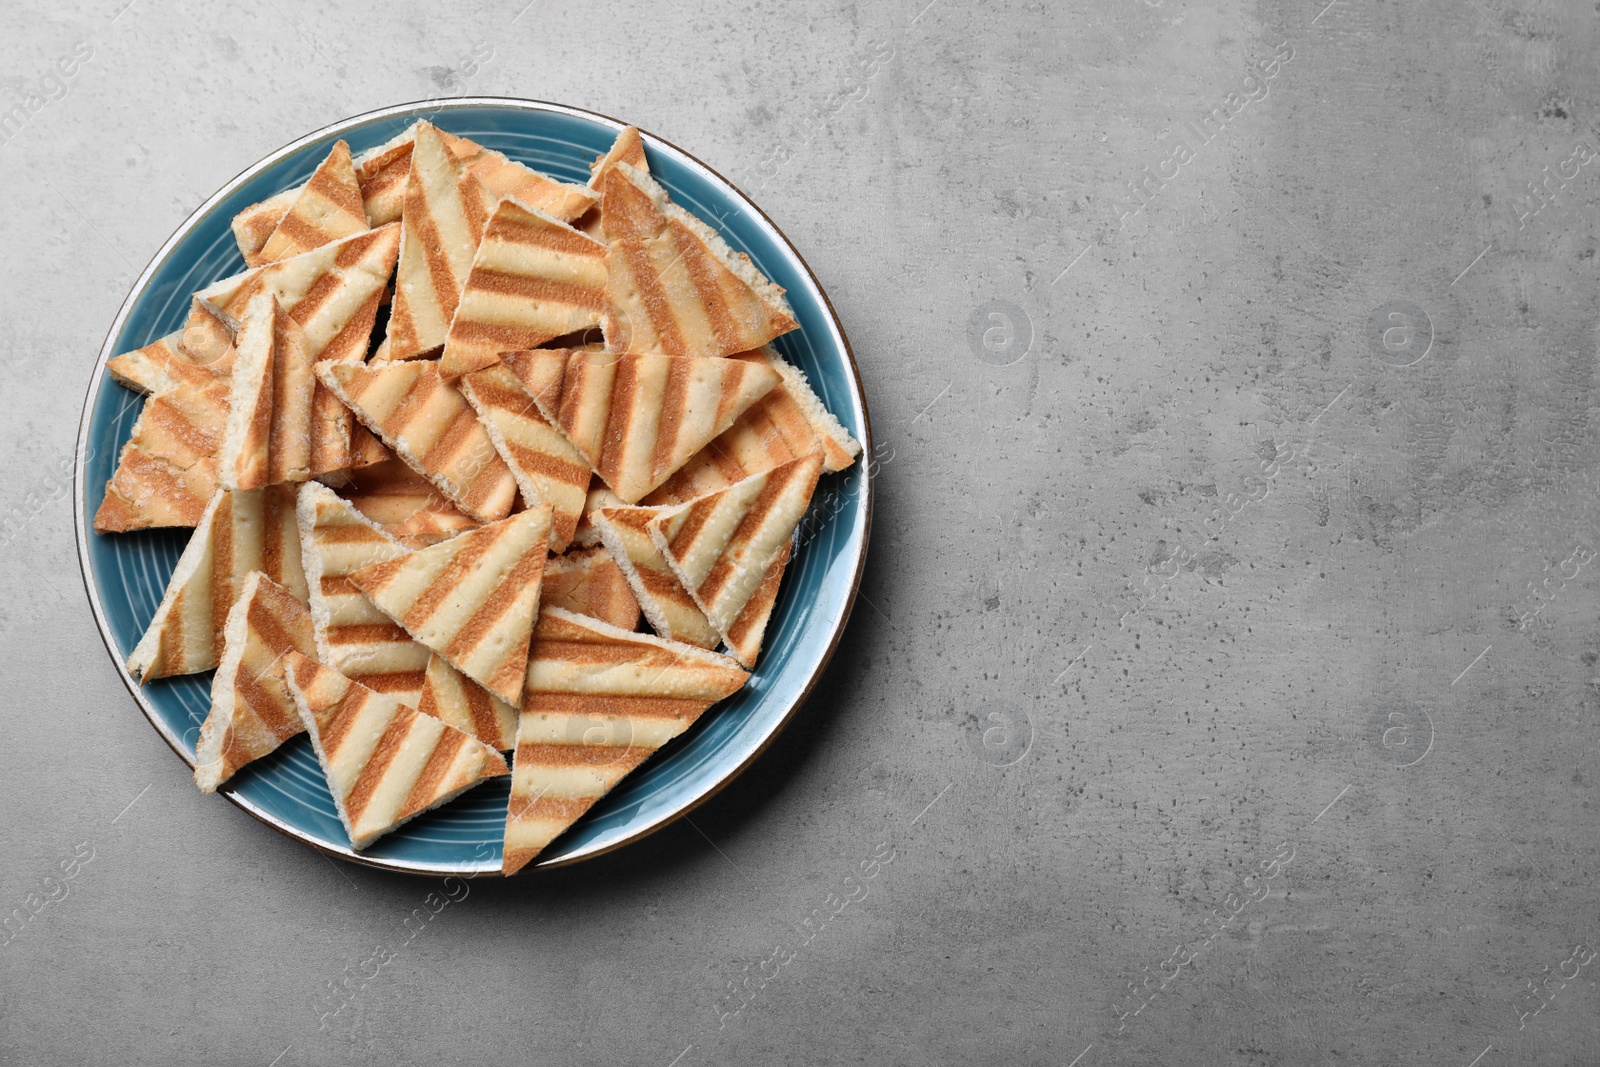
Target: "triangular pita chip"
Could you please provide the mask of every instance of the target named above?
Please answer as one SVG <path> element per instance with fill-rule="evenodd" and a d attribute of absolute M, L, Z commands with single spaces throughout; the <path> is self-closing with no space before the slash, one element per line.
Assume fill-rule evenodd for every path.
<path fill-rule="evenodd" d="M 517 359 L 526 361 L 518 373 L 546 416 L 584 454 L 597 474 L 627 503 L 636 503 L 731 425 L 740 414 L 779 383 L 779 375 L 770 367 L 741 360 L 558 350 L 534 350 L 505 358 L 515 368 Z"/>
<path fill-rule="evenodd" d="M 377 226 L 399 221 L 403 213 L 405 186 L 409 176 L 411 152 L 414 142 L 415 128 L 415 124 L 390 142 L 362 154 L 356 161 L 357 180 L 361 190 L 364 209 L 370 225 Z"/>
<path fill-rule="evenodd" d="M 552 608 L 543 611 L 535 628 L 520 719 L 503 852 L 503 872 L 510 875 L 521 869 L 660 747 L 689 728 L 712 704 L 738 691 L 749 676 L 726 657 L 660 638 L 630 633 L 595 619 Z"/>
<path fill-rule="evenodd" d="M 392 460 L 393 455 L 376 435 L 352 418 L 351 424 L 349 454 L 350 458 L 348 467 L 339 469 L 350 470 L 365 468 Z M 342 403 L 318 382 L 317 395 L 326 395 L 342 409 Z"/>
<path fill-rule="evenodd" d="M 231 371 L 233 360 L 233 332 L 216 313 L 198 300 L 192 300 L 190 314 L 185 327 L 142 348 L 113 357 L 107 364 L 107 369 L 114 380 L 131 389 L 148 394 L 160 393 L 184 383 L 203 388 L 219 377 L 226 378 Z"/>
<path fill-rule="evenodd" d="M 606 246 L 550 216 L 506 198 L 498 205 L 480 242 L 445 341 L 440 370 L 449 379 L 495 364 L 501 352 L 535 347 L 557 337 L 598 325 L 606 308 Z"/>
<path fill-rule="evenodd" d="M 717 647 L 720 637 L 673 571 L 650 534 L 649 523 L 664 512 L 660 508 L 617 506 L 597 508 L 589 516 L 606 550 L 623 573 L 645 617 L 660 636 L 708 649 Z"/>
<path fill-rule="evenodd" d="M 590 165 L 591 175 L 589 187 L 597 190 L 609 170 L 619 163 L 627 163 L 642 171 L 649 173 L 641 135 L 637 128 L 630 125 L 620 130 L 609 151 L 594 160 Z"/>
<path fill-rule="evenodd" d="M 849 467 L 861 451 L 861 445 L 829 410 L 811 387 L 804 372 L 778 355 L 769 345 L 761 349 L 732 357 L 765 363 L 779 372 L 786 399 L 779 402 L 784 412 L 769 411 L 769 416 L 775 424 L 782 421 L 785 435 L 796 440 L 800 436 L 789 428 L 793 423 L 793 411 L 797 408 L 815 434 L 824 452 L 824 473 L 833 473 Z"/>
<path fill-rule="evenodd" d="M 406 192 L 393 302 L 386 336 L 390 359 L 401 360 L 422 356 L 443 345 L 475 253 L 496 204 L 495 199 L 445 145 L 437 129 L 426 123 L 418 124 Z"/>
<path fill-rule="evenodd" d="M 782 577 L 792 553 L 792 543 L 785 543 L 754 592 L 723 637 L 728 653 L 748 669 L 754 668 L 763 644 L 766 628 L 775 605 Z"/>
<path fill-rule="evenodd" d="M 615 351 L 650 351 L 685 356 L 725 356 L 754 349 L 799 326 L 781 288 L 765 277 L 743 253 L 736 253 L 710 227 L 670 202 L 665 191 L 647 173 L 620 162 L 606 172 L 601 182 L 603 230 L 608 246 L 608 273 L 611 307 L 605 327 L 608 347 Z"/>
<path fill-rule="evenodd" d="M 270 291 L 305 330 L 310 357 L 320 360 L 360 360 L 366 357 L 374 317 L 395 264 L 400 241 L 399 225 L 392 225 L 347 237 L 293 257 L 221 280 L 196 294 L 236 330 L 248 301 L 258 292 Z"/>
<path fill-rule="evenodd" d="M 752 668 L 762 640 L 753 618 L 746 618 L 747 607 L 754 604 L 764 630 L 764 614 L 771 612 L 770 597 L 764 605 L 757 595 L 775 563 L 789 552 L 791 535 L 805 513 L 822 468 L 823 456 L 820 450 L 710 494 L 667 509 L 648 523 L 652 538 L 683 585 L 741 663 Z"/>
<path fill-rule="evenodd" d="M 425 547 L 477 526 L 478 522 L 458 509 L 429 481 L 398 459 L 387 459 L 377 464 L 349 472 L 340 494 L 364 515 L 383 527 L 384 531 L 409 548 Z"/>
<path fill-rule="evenodd" d="M 288 686 L 324 771 L 338 812 L 355 849 L 364 849 L 411 818 L 442 805 L 483 780 L 508 773 L 505 761 L 495 750 L 438 719 L 420 713 L 292 650 L 285 658 Z"/>
<path fill-rule="evenodd" d="M 238 333 L 236 365 L 231 377 L 230 409 L 218 464 L 218 482 L 226 489 L 254 489 L 277 483 L 307 480 L 311 475 L 313 394 L 317 385 L 302 329 L 269 292 L 251 298 Z"/>
<path fill-rule="evenodd" d="M 627 163 L 648 174 L 648 166 L 640 133 L 636 127 L 628 126 L 619 132 L 611 148 L 603 155 L 596 158 L 590 165 L 591 175 L 588 185 L 590 189 L 598 190 L 608 173 L 619 163 Z M 603 207 L 598 202 L 595 208 L 581 221 L 581 229 L 604 241 L 603 218 Z"/>
<path fill-rule="evenodd" d="M 366 566 L 405 555 L 409 550 L 322 484 L 310 482 L 299 488 L 297 520 L 318 660 L 409 706 L 417 707 L 424 687 L 424 675 L 431 653 L 379 609 L 349 580 L 349 574 Z"/>
<path fill-rule="evenodd" d="M 730 358 L 763 363 L 779 372 L 783 382 L 744 412 L 737 421 L 644 499 L 648 505 L 680 503 L 727 486 L 823 447 L 825 453 L 824 472 L 838 471 L 852 464 L 861 447 L 815 397 L 802 373 L 768 348 Z"/>
<path fill-rule="evenodd" d="M 355 170 L 348 145 L 339 139 L 315 171 L 254 260 L 246 259 L 250 266 L 276 262 L 369 229 Z"/>
<path fill-rule="evenodd" d="M 504 751 L 514 748 L 519 711 L 455 669 L 437 653 L 430 656 L 418 710 L 439 719 L 496 749 Z"/>
<path fill-rule="evenodd" d="M 634 631 L 641 615 L 639 605 L 622 570 L 603 547 L 577 549 L 550 559 L 545 564 L 540 604 L 596 618 L 627 631 Z"/>
<path fill-rule="evenodd" d="M 128 658 L 128 671 L 144 681 L 216 668 L 223 648 L 223 621 L 250 571 L 261 571 L 298 598 L 307 597 L 307 581 L 302 570 L 293 491 L 280 485 L 261 490 L 235 493 L 219 490 L 213 497 L 177 564 L 146 632 Z"/>
<path fill-rule="evenodd" d="M 226 619 L 220 663 L 213 679 L 211 708 L 196 745 L 195 782 L 203 792 L 212 793 L 247 763 L 268 755 L 304 728 L 282 678 L 282 659 L 291 650 L 312 657 L 316 652 L 311 615 L 302 601 L 260 572 L 249 573 Z"/>
<path fill-rule="evenodd" d="M 102 532 L 125 532 L 147 528 L 197 525 L 217 489 L 217 459 L 228 418 L 230 383 L 225 377 L 201 386 L 183 382 L 147 399 L 118 458 L 118 465 L 107 485 L 105 497 L 95 516 L 95 530 Z"/>
<path fill-rule="evenodd" d="M 443 380 L 434 361 L 396 361 L 378 366 L 320 363 L 315 367 L 319 378 L 394 454 L 438 488 L 452 503 L 481 522 L 493 522 L 508 515 L 518 488 L 511 472 L 496 451 L 494 444 L 459 391 Z"/>
<path fill-rule="evenodd" d="M 380 608 L 418 640 L 442 656 L 463 673 L 512 704 L 520 701 L 521 679 L 526 666 L 528 638 L 538 608 L 541 578 L 548 547 L 552 511 L 543 505 L 405 556 L 352 571 L 348 578 Z"/>
<path fill-rule="evenodd" d="M 230 223 L 237 245 L 247 265 L 253 267 L 261 264 L 260 252 L 290 208 L 298 198 L 304 187 L 298 186 L 280 192 L 269 198 L 246 207 L 234 216 Z"/>
<path fill-rule="evenodd" d="M 506 462 L 527 505 L 549 504 L 554 512 L 550 549 L 559 553 L 569 546 L 581 517 L 592 475 L 588 459 L 544 417 L 516 370 L 529 364 L 514 355 L 511 360 L 462 377 L 458 386 L 471 405 L 502 459 Z"/>

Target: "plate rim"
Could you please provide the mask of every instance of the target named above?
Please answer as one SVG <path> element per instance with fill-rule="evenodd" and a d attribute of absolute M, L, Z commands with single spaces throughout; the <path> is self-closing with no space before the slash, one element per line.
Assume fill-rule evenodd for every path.
<path fill-rule="evenodd" d="M 92 572 L 86 514 L 88 432 L 114 342 L 155 272 L 170 258 L 177 244 L 214 211 L 218 204 L 246 181 L 289 156 L 330 135 L 383 119 L 478 108 L 561 113 L 620 130 L 630 124 L 601 113 L 560 103 L 516 97 L 476 96 L 425 99 L 366 111 L 334 121 L 297 138 L 255 161 L 217 189 L 180 222 L 136 277 L 111 322 L 92 373 L 81 412 L 73 462 L 73 524 L 81 577 L 99 635 L 124 685 L 151 726 L 187 767 L 194 765 L 129 672 L 114 643 Z M 801 252 L 767 213 L 726 176 L 676 144 L 639 127 L 644 142 L 677 155 L 727 189 L 791 256 L 820 300 L 828 323 L 846 359 L 847 381 L 862 416 L 859 467 L 863 513 L 862 537 L 841 615 L 815 668 L 780 719 L 747 757 L 700 793 L 623 838 L 577 854 L 533 863 L 533 870 L 549 871 L 597 858 L 645 838 L 689 815 L 739 777 L 770 747 L 809 698 L 833 658 L 854 611 L 868 556 L 873 515 L 872 430 L 870 411 L 856 356 L 830 297 Z M 499 867 L 462 868 L 450 863 L 403 862 L 371 856 L 318 841 L 226 786 L 217 791 L 242 811 L 280 833 L 323 854 L 373 868 L 404 874 L 469 878 L 501 876 Z"/>

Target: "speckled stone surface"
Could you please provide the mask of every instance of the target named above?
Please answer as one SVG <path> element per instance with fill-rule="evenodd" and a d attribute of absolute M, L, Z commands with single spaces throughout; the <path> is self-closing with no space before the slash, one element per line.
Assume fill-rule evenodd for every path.
<path fill-rule="evenodd" d="M 1591 1064 L 1600 1061 L 1600 858 L 1593 807 L 1600 778 L 1596 371 L 1600 36 L 1592 5 L 1549 0 L 965 3 L 555 4 L 215 5 L 27 0 L 0 15 L 0 106 L 0 172 L 7 203 L 1 285 L 0 710 L 0 910 L 21 909 L 0 938 L 0 1062 L 22 1064 L 820 1064 Z M 741 780 L 688 820 L 611 857 L 548 875 L 451 887 L 334 863 L 199 792 L 126 694 L 93 626 L 77 569 L 66 480 L 82 397 L 104 332 L 139 269 L 201 199 L 269 150 L 347 114 L 443 93 L 557 100 L 628 119 L 689 149 L 747 189 L 805 253 L 836 305 L 857 351 L 884 457 L 864 595 L 831 670 L 791 729 Z"/>

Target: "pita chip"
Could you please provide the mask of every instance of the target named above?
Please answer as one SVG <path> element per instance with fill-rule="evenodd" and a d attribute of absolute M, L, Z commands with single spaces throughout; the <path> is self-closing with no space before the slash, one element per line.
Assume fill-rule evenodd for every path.
<path fill-rule="evenodd" d="M 514 748 L 519 710 L 509 704 L 457 670 L 435 652 L 429 659 L 418 711 L 439 719 L 498 750 L 504 751 Z"/>
<path fill-rule="evenodd" d="M 477 521 L 451 504 L 433 484 L 398 459 L 388 459 L 376 464 L 350 472 L 341 494 L 361 513 L 381 526 L 385 532 L 409 548 L 415 549 L 434 544 L 479 525 Z"/>
<path fill-rule="evenodd" d="M 449 801 L 482 781 L 509 772 L 505 761 L 495 750 L 438 719 L 420 713 L 292 650 L 285 657 L 285 677 L 301 720 L 308 731 L 353 847 L 363 850 L 410 819 Z"/>
<path fill-rule="evenodd" d="M 305 331 L 310 356 L 315 360 L 364 360 L 376 312 L 395 265 L 400 242 L 399 225 L 390 225 L 347 237 L 304 253 L 227 278 L 196 294 L 236 331 L 249 300 L 260 291 L 271 292 Z"/>
<path fill-rule="evenodd" d="M 350 574 L 367 566 L 407 555 L 408 549 L 324 485 L 310 481 L 300 487 L 296 511 L 317 659 L 369 687 L 416 708 L 422 695 L 430 652 L 375 606 L 349 579 Z"/>
<path fill-rule="evenodd" d="M 414 132 L 414 125 L 396 137 L 354 158 L 353 163 L 367 223 L 374 228 L 399 221 Z M 236 242 L 247 264 L 252 265 L 284 217 L 306 189 L 303 183 L 241 210 L 230 223 Z"/>
<path fill-rule="evenodd" d="M 223 377 L 203 386 L 183 381 L 147 399 L 119 456 L 117 467 L 107 484 L 105 496 L 94 517 L 95 530 L 102 532 L 124 532 L 160 527 L 197 526 L 217 489 L 217 460 L 229 414 L 230 382 Z"/>
<path fill-rule="evenodd" d="M 803 374 L 768 348 L 731 357 L 765 364 L 778 372 L 782 383 L 746 410 L 737 421 L 644 499 L 650 506 L 680 503 L 728 486 L 820 448 L 825 451 L 824 472 L 840 471 L 852 464 L 861 447 L 813 393 Z"/>
<path fill-rule="evenodd" d="M 213 311 L 198 300 L 192 300 L 190 313 L 184 328 L 139 349 L 116 356 L 108 361 L 107 368 L 113 379 L 130 389 L 147 394 L 162 393 L 181 383 L 201 387 L 230 374 L 233 360 L 233 331 Z"/>
<path fill-rule="evenodd" d="M 596 618 L 627 631 L 636 629 L 640 616 L 639 604 L 622 570 L 602 546 L 588 549 L 575 549 L 563 555 L 551 557 L 545 564 L 541 594 L 541 604 Z"/>
<path fill-rule="evenodd" d="M 531 366 L 520 354 L 508 354 L 503 362 L 464 376 L 458 383 L 462 394 L 477 414 L 494 447 L 509 468 L 528 507 L 549 504 L 554 513 L 550 550 L 563 553 L 571 542 L 582 514 L 592 476 L 589 461 L 540 411 L 518 370 Z"/>
<path fill-rule="evenodd" d="M 302 601 L 259 571 L 248 574 L 223 628 L 223 650 L 211 687 L 212 705 L 196 746 L 195 782 L 203 792 L 212 793 L 243 766 L 270 753 L 304 729 L 283 680 L 282 659 L 290 650 L 312 657 L 316 652 L 311 615 Z"/>
<path fill-rule="evenodd" d="M 508 198 L 498 204 L 479 245 L 446 338 L 440 370 L 448 379 L 495 364 L 501 352 L 533 348 L 555 338 L 598 325 L 606 308 L 606 249 L 603 244 L 559 220 Z"/>
<path fill-rule="evenodd" d="M 404 360 L 423 356 L 444 344 L 476 251 L 496 204 L 493 196 L 449 150 L 436 128 L 426 123 L 418 123 L 406 191 L 393 300 L 386 339 L 391 360 Z"/>
<path fill-rule="evenodd" d="M 523 868 L 623 779 L 663 745 L 689 728 L 710 706 L 739 690 L 749 675 L 724 656 L 656 637 L 631 633 L 595 619 L 548 607 L 535 625 L 520 718 L 504 843 L 503 872 L 509 875 Z"/>
<path fill-rule="evenodd" d="M 219 461 L 219 483 L 226 489 L 255 489 L 282 482 L 306 480 L 311 477 L 313 396 L 316 382 L 302 329 L 269 292 L 258 293 L 248 305 L 238 335 L 236 367 L 231 377 L 230 408 Z"/>
<path fill-rule="evenodd" d="M 822 469 L 823 453 L 819 450 L 710 494 L 667 509 L 647 524 L 652 538 L 681 583 L 738 660 L 747 667 L 753 667 L 781 572 L 780 557 L 787 559 L 793 533 L 805 513 Z M 772 584 L 770 597 L 757 596 L 769 580 Z M 780 568 L 777 579 L 770 574 L 775 564 Z"/>
<path fill-rule="evenodd" d="M 726 356 L 754 349 L 799 326 L 781 288 L 765 277 L 743 253 L 736 253 L 709 226 L 670 202 L 664 189 L 645 172 L 619 161 L 601 178 L 603 230 L 608 247 L 608 284 L 611 305 L 605 328 L 608 349 L 626 352 L 659 352 L 682 356 Z"/>
<path fill-rule="evenodd" d="M 600 508 L 590 513 L 590 519 L 597 531 L 603 546 L 623 575 L 645 617 L 659 636 L 708 649 L 715 648 L 721 638 L 672 569 L 650 534 L 649 524 L 663 513 L 663 508 L 617 506 Z"/>
<path fill-rule="evenodd" d="M 507 517 L 517 492 L 516 482 L 489 436 L 460 392 L 441 378 L 436 362 L 412 359 L 373 366 L 349 363 L 318 363 L 315 369 L 320 381 L 401 460 L 432 483 L 451 503 L 480 522 L 492 522 Z"/>
<path fill-rule="evenodd" d="M 598 195 L 588 188 L 558 181 L 470 140 L 439 130 L 440 135 L 455 156 L 497 201 L 511 197 L 528 207 L 545 213 L 565 223 L 581 216 L 597 202 Z"/>
<path fill-rule="evenodd" d="M 392 560 L 350 572 L 349 580 L 417 640 L 448 660 L 458 670 L 510 704 L 520 702 L 522 677 L 526 667 L 529 635 L 538 606 L 551 522 L 551 508 L 543 505 Z"/>
<path fill-rule="evenodd" d="M 608 151 L 590 164 L 591 176 L 589 184 L 590 189 L 599 189 L 607 173 L 619 163 L 626 163 L 641 171 L 649 173 L 640 130 L 630 125 L 621 130 Z"/>
<path fill-rule="evenodd" d="M 648 166 L 640 133 L 636 127 L 628 126 L 619 132 L 611 148 L 604 154 L 596 158 L 590 165 L 591 175 L 588 185 L 591 190 L 599 190 L 607 174 L 619 163 L 626 163 L 648 174 Z M 595 209 L 583 218 L 580 226 L 588 233 L 604 241 L 602 206 L 597 202 Z"/>
<path fill-rule="evenodd" d="M 218 665 L 224 642 L 223 622 L 250 572 L 259 570 L 299 599 L 307 597 L 307 585 L 301 562 L 300 542 L 295 523 L 294 492 L 286 487 L 274 486 L 261 490 L 236 493 L 220 490 L 214 495 L 176 565 L 165 592 L 144 635 L 126 661 L 129 672 L 143 681 L 210 670 Z"/>
<path fill-rule="evenodd" d="M 360 189 L 348 145 L 340 139 L 303 187 L 258 254 L 245 260 L 252 267 L 279 261 L 369 229 Z"/>

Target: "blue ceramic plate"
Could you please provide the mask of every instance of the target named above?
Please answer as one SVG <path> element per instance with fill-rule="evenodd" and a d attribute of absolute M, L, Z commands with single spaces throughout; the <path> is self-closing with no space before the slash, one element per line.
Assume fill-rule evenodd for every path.
<path fill-rule="evenodd" d="M 75 488 L 75 527 L 87 591 L 102 636 L 130 691 L 150 722 L 191 768 L 200 725 L 209 709 L 210 673 L 137 685 L 122 664 L 148 624 L 190 533 L 188 529 L 101 535 L 91 526 L 118 454 L 141 410 L 143 398 L 110 380 L 103 367 L 111 356 L 146 344 L 182 326 L 190 293 L 245 268 L 228 226 L 238 210 L 307 179 L 335 140 L 343 138 L 357 154 L 394 137 L 419 116 L 562 180 L 585 183 L 590 161 L 607 150 L 623 123 L 575 108 L 513 99 L 469 98 L 399 106 L 351 118 L 304 137 L 253 165 L 207 200 L 160 249 L 123 304 L 110 330 L 90 379 L 80 428 Z M 594 807 L 585 818 L 544 853 L 539 866 L 563 865 L 606 852 L 650 833 L 703 802 L 754 760 L 799 707 L 825 667 L 849 617 L 865 558 L 871 511 L 871 471 L 860 461 L 844 472 L 824 476 L 772 616 L 762 660 L 744 691 L 720 705 Z M 472 875 L 498 872 L 509 778 L 489 782 L 357 854 L 352 850 L 309 742 L 303 735 L 240 773 L 222 792 L 252 816 L 327 853 L 389 869 L 419 873 Z M 784 357 L 803 369 L 828 407 L 872 454 L 867 409 L 850 347 L 824 293 L 796 249 L 759 209 L 711 169 L 666 141 L 644 134 L 650 169 L 679 205 L 699 216 L 785 290 L 802 327 L 775 342 Z"/>

